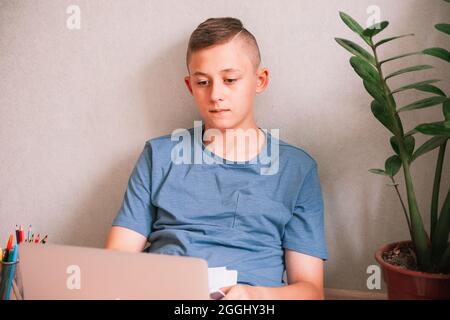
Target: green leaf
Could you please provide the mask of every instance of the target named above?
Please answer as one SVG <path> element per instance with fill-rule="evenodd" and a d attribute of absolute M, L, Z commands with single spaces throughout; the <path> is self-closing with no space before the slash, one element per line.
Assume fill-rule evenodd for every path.
<path fill-rule="evenodd" d="M 397 110 L 397 112 L 400 112 L 412 110 L 425 108 L 440 104 L 444 102 L 448 98 L 439 96 L 435 96 L 433 97 L 429 97 L 415 102 L 407 105 Z"/>
<path fill-rule="evenodd" d="M 368 171 L 372 173 L 380 175 L 389 176 L 384 170 L 380 169 L 369 169 Z"/>
<path fill-rule="evenodd" d="M 414 87 L 414 89 L 425 92 L 433 93 L 437 95 L 444 96 L 446 96 L 446 94 L 439 88 L 435 86 L 429 84 L 425 84 Z"/>
<path fill-rule="evenodd" d="M 396 155 L 393 155 L 386 160 L 385 165 L 385 171 L 388 175 L 392 177 L 396 175 L 401 167 L 402 163 L 401 159 Z"/>
<path fill-rule="evenodd" d="M 375 117 L 389 130 L 393 133 L 396 134 L 394 125 L 392 118 L 389 112 L 386 107 L 382 104 L 375 100 L 371 102 L 371 110 Z"/>
<path fill-rule="evenodd" d="M 347 14 L 343 12 L 339 12 L 339 14 L 344 23 L 353 31 L 359 35 L 360 35 L 363 40 L 368 44 L 371 45 L 370 41 L 367 37 L 362 34 L 364 30 L 358 22 L 357 22 L 351 17 Z"/>
<path fill-rule="evenodd" d="M 392 94 L 406 90 L 411 89 L 415 89 L 418 87 L 422 87 L 422 85 L 434 83 L 440 81 L 440 79 L 430 79 L 432 80 L 427 80 L 418 82 L 401 87 L 392 91 L 391 94 Z"/>
<path fill-rule="evenodd" d="M 434 67 L 430 65 L 417 65 L 415 66 L 409 67 L 401 69 L 386 76 L 385 78 L 386 80 L 392 77 L 406 73 L 416 71 L 428 69 L 430 69 Z"/>
<path fill-rule="evenodd" d="M 386 103 L 386 99 L 383 93 L 383 91 L 379 84 L 376 84 L 370 81 L 364 80 L 363 79 L 363 84 L 368 93 L 376 100 L 380 103 L 382 103 L 382 104 Z"/>
<path fill-rule="evenodd" d="M 421 145 L 414 153 L 411 159 L 411 162 L 418 158 L 420 156 L 430 151 L 431 151 L 445 143 L 449 138 L 450 137 L 442 136 L 435 136 L 430 139 Z"/>
<path fill-rule="evenodd" d="M 411 134 L 410 136 L 406 136 L 405 135 L 404 140 L 406 151 L 408 154 L 409 158 L 411 158 L 414 151 L 415 143 L 415 139 Z"/>
<path fill-rule="evenodd" d="M 364 80 L 366 80 L 372 82 L 376 84 L 380 83 L 380 77 L 376 69 L 365 60 L 357 56 L 354 56 L 350 58 L 350 63 L 357 74 Z"/>
<path fill-rule="evenodd" d="M 351 53 L 364 59 L 371 64 L 375 66 L 375 60 L 373 56 L 363 48 L 357 44 L 349 40 L 344 39 L 340 38 L 335 38 L 336 42 L 339 44 Z"/>
<path fill-rule="evenodd" d="M 405 136 L 410 136 L 416 134 L 418 132 L 415 128 L 411 130 L 406 133 Z"/>
<path fill-rule="evenodd" d="M 413 52 L 405 54 L 404 54 L 392 57 L 385 60 L 378 62 L 381 64 L 398 59 L 409 56 L 422 54 L 425 52 Z"/>
<path fill-rule="evenodd" d="M 450 120 L 450 99 L 446 99 L 448 100 L 443 103 L 443 113 L 446 121 Z"/>
<path fill-rule="evenodd" d="M 422 51 L 425 54 L 433 56 L 444 60 L 448 62 L 450 62 L 450 52 L 445 49 L 436 47 L 437 48 L 429 48 Z"/>
<path fill-rule="evenodd" d="M 412 33 L 410 34 L 406 34 L 398 36 L 387 38 L 382 40 L 375 44 L 375 47 L 379 47 L 378 46 L 393 40 L 398 39 L 409 36 L 414 36 L 414 34 Z"/>
<path fill-rule="evenodd" d="M 415 129 L 420 132 L 427 135 L 432 135 L 436 136 L 441 135 L 446 136 L 450 136 L 450 121 L 448 120 L 446 121 L 442 121 L 431 123 L 422 124 L 416 127 Z"/>
<path fill-rule="evenodd" d="M 449 35 L 450 35 L 450 24 L 444 23 L 438 23 L 440 24 L 436 24 L 435 27 L 438 30 Z"/>
<path fill-rule="evenodd" d="M 347 14 L 343 12 L 339 12 L 339 14 L 344 23 L 353 31 L 360 35 L 362 34 L 363 30 L 363 29 L 359 23 L 350 16 Z"/>
<path fill-rule="evenodd" d="M 390 139 L 390 143 L 394 151 L 397 155 L 400 155 L 399 146 L 397 141 L 397 137 L 396 136 L 392 136 Z"/>
<path fill-rule="evenodd" d="M 385 29 L 389 24 L 389 22 L 387 21 L 381 21 L 383 22 L 376 23 L 373 25 L 365 29 L 362 33 L 365 36 L 371 38 Z"/>

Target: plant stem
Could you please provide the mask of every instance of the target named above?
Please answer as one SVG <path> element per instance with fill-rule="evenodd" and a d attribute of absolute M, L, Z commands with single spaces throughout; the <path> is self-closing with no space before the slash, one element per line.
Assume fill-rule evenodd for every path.
<path fill-rule="evenodd" d="M 431 210 L 430 235 L 431 239 L 433 243 L 435 229 L 438 219 L 438 202 L 440 190 L 440 186 L 442 171 L 443 163 L 445 152 L 447 142 L 439 147 L 439 152 L 437 161 L 436 166 L 436 170 L 434 179 L 432 197 Z"/>
<path fill-rule="evenodd" d="M 436 223 L 434 236 L 432 244 L 432 260 L 434 263 L 438 263 L 438 261 L 442 259 L 442 255 L 445 250 L 448 246 L 448 240 L 450 229 L 450 188 L 449 188 L 442 207 L 437 223 Z"/>
<path fill-rule="evenodd" d="M 450 247 L 449 245 L 443 254 L 440 262 L 438 266 L 438 271 L 445 272 L 450 271 Z"/>
<path fill-rule="evenodd" d="M 390 177 L 395 189 L 402 206 L 405 216 L 408 225 L 408 229 L 411 235 L 412 232 L 410 222 L 408 215 L 407 210 L 403 201 L 401 195 L 399 191 L 396 183 L 393 177 L 392 176 Z"/>

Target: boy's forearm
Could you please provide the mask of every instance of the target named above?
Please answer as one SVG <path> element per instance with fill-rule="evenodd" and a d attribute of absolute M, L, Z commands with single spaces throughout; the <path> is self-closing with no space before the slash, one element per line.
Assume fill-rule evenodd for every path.
<path fill-rule="evenodd" d="M 300 282 L 280 287 L 256 287 L 260 293 L 261 299 L 282 300 L 294 300 L 298 299 L 311 300 L 324 300 L 324 292 L 323 288 L 318 288 L 314 285 L 308 282 Z"/>

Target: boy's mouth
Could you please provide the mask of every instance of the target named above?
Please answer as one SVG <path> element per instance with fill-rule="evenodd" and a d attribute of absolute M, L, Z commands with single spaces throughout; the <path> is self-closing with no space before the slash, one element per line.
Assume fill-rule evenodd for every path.
<path fill-rule="evenodd" d="M 217 114 L 222 114 L 228 112 L 226 111 L 230 111 L 230 109 L 212 109 L 214 110 L 209 110 L 209 112 Z"/>
<path fill-rule="evenodd" d="M 215 115 L 220 115 L 228 113 L 231 110 L 229 109 L 219 109 L 215 110 L 210 110 L 208 111 Z"/>

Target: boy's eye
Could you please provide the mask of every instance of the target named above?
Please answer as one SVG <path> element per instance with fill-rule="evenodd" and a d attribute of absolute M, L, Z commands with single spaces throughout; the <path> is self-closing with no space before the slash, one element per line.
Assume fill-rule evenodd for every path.
<path fill-rule="evenodd" d="M 206 80 L 202 81 L 198 81 L 197 84 L 197 85 L 202 86 L 206 86 L 208 83 L 208 81 Z M 225 79 L 225 81 L 226 83 L 231 84 L 237 81 L 237 79 Z"/>

